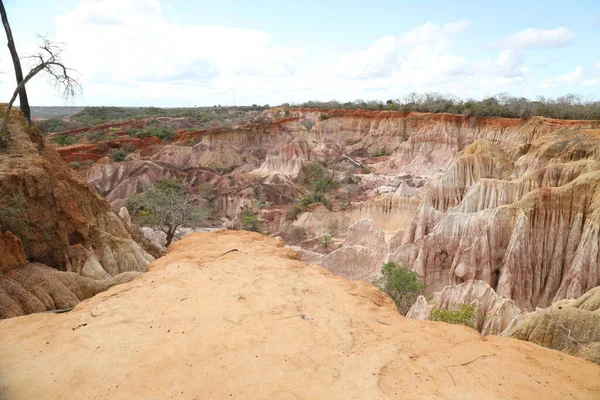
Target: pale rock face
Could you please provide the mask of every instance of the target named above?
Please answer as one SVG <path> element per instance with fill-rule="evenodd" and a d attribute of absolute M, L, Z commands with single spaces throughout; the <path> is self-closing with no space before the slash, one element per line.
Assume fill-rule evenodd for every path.
<path fill-rule="evenodd" d="M 260 167 L 252 173 L 265 177 L 275 175 L 281 175 L 286 177 L 295 178 L 297 177 L 305 163 L 313 159 L 310 147 L 306 141 L 302 139 L 294 139 L 292 142 L 273 152 L 267 154 L 266 158 Z"/>
<path fill-rule="evenodd" d="M 476 280 L 471 280 L 459 285 L 447 286 L 440 292 L 435 293 L 431 302 L 428 302 L 423 296 L 419 296 L 416 302 L 407 313 L 407 317 L 421 320 L 425 320 L 429 319 L 432 308 L 437 308 L 453 310 L 458 308 L 461 304 L 469 304 L 474 306 L 475 312 L 477 319 L 475 328 L 483 334 L 499 334 L 505 330 L 509 325 L 513 319 L 520 315 L 521 311 L 512 300 L 505 299 L 498 296 L 488 284 L 482 281 Z"/>
<path fill-rule="evenodd" d="M 380 273 L 381 267 L 388 249 L 385 239 L 385 233 L 370 220 L 362 220 L 355 223 L 348 228 L 346 239 L 343 247 L 328 254 L 321 260 L 320 265 L 330 270 L 336 274 L 350 279 L 370 281 Z"/>
<path fill-rule="evenodd" d="M 131 217 L 127 208 L 125 207 L 121 207 L 119 210 L 119 215 L 127 225 L 127 226 L 131 227 L 132 222 Z"/>

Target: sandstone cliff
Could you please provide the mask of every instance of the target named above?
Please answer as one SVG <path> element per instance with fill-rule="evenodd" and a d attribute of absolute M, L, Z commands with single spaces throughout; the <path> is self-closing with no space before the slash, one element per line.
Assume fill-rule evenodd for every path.
<path fill-rule="evenodd" d="M 38 314 L 0 321 L 0 395 L 4 398 L 18 399 L 99 398 L 124 399 L 137 398 L 203 399 L 241 398 L 349 399 L 494 398 L 595 399 L 600 391 L 600 367 L 584 360 L 512 339 L 481 335 L 465 327 L 411 320 L 399 315 L 392 300 L 367 283 L 347 280 L 296 259 L 296 254 L 275 239 L 248 232 L 196 233 L 171 246 L 167 255 L 153 263 L 148 272 L 134 281 L 113 288 L 79 304 L 72 312 L 56 315 Z"/>
<path fill-rule="evenodd" d="M 10 234 L 4 235 L 4 240 L 0 240 L 0 255 L 4 260 L 0 265 L 2 298 L 11 298 L 10 304 L 4 301 L 0 302 L 0 317 L 19 315 L 24 313 L 71 306 L 75 303 L 96 293 L 125 278 L 109 279 L 124 272 L 143 271 L 153 259 L 133 240 L 127 228 L 113 209 L 82 179 L 75 174 L 61 159 L 52 146 L 47 145 L 35 127 L 28 127 L 19 111 L 12 111 L 9 127 L 12 138 L 12 145 L 0 154 L 0 195 L 5 199 L 15 194 L 19 195 L 22 202 L 9 206 L 18 209 L 19 221 L 4 220 L 3 230 L 14 229 L 22 240 L 17 240 Z M 73 296 L 64 294 L 66 289 L 57 283 L 64 282 Z M 2 265 L 8 257 L 14 257 L 9 266 Z M 66 296 L 69 300 L 57 300 Z M 22 254 L 15 259 L 13 254 Z"/>

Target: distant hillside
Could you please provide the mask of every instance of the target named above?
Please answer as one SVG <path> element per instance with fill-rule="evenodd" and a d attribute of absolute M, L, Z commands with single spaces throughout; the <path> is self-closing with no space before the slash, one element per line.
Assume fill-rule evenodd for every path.
<path fill-rule="evenodd" d="M 85 107 L 72 107 L 50 106 L 31 106 L 32 118 L 45 118 L 43 119 L 57 118 L 65 116 L 72 116 L 82 111 Z"/>

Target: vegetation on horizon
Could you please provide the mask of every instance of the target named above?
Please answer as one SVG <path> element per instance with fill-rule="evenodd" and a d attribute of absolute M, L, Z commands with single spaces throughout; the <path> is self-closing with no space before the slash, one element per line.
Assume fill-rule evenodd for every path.
<path fill-rule="evenodd" d="M 464 100 L 452 95 L 436 93 L 411 93 L 402 99 L 390 99 L 385 102 L 357 100 L 350 102 L 341 102 L 334 100 L 324 102 L 318 101 L 310 101 L 296 104 L 284 103 L 280 107 L 310 108 L 325 109 L 358 109 L 384 111 L 394 111 L 461 114 L 467 116 L 476 116 L 518 118 L 527 118 L 538 116 L 561 119 L 600 120 L 600 101 L 586 99 L 579 95 L 569 94 L 554 99 L 541 96 L 534 100 L 513 96 L 507 93 L 500 93 L 480 100 L 470 99 Z"/>

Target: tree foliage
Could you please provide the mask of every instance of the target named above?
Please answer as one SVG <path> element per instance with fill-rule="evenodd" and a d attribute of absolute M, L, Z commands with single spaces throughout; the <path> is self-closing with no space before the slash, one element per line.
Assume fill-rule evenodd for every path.
<path fill-rule="evenodd" d="M 133 217 L 135 222 L 141 226 L 145 226 L 160 230 L 166 234 L 166 241 L 165 246 L 170 246 L 178 227 L 189 227 L 193 228 L 201 226 L 209 215 L 208 209 L 196 205 L 193 197 L 176 181 L 164 180 L 156 182 L 155 186 L 144 193 L 131 196 L 126 206 Z"/>
<path fill-rule="evenodd" d="M 391 297 L 396 303 L 401 314 L 405 315 L 424 289 L 424 285 L 420 281 L 416 272 L 412 271 L 407 266 L 400 266 L 391 261 L 383 264 L 380 277 L 375 280 L 374 284 Z"/>

